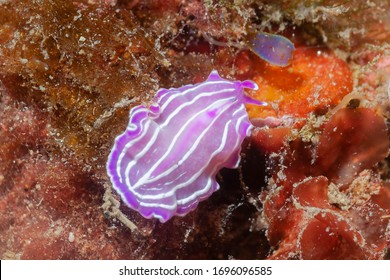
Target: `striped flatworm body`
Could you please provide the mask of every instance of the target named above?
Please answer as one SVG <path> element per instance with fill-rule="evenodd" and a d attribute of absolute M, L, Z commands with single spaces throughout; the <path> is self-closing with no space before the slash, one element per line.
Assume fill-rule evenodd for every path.
<path fill-rule="evenodd" d="M 146 218 L 155 217 L 163 223 L 175 215 L 182 216 L 196 208 L 199 202 L 209 197 L 219 186 L 216 180 L 216 175 L 221 168 L 237 168 L 240 160 L 241 145 L 245 137 L 249 135 L 252 128 L 244 104 L 249 103 L 264 105 L 264 103 L 250 98 L 243 92 L 244 88 L 257 89 L 257 85 L 251 81 L 231 81 L 221 78 L 214 69 L 206 81 L 193 85 L 188 85 L 178 88 L 162 89 L 158 91 L 154 99 L 155 103 L 148 107 L 141 105 L 131 109 L 129 123 L 124 133 L 117 137 L 108 159 L 107 166 L 107 171 L 114 189 L 120 194 L 123 201 L 131 208 L 137 211 Z"/>

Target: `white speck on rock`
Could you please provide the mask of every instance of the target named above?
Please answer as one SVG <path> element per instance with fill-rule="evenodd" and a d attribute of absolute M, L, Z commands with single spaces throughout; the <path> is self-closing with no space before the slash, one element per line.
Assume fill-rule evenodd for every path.
<path fill-rule="evenodd" d="M 72 243 L 73 241 L 74 243 L 75 237 L 73 232 L 72 232 L 70 232 L 68 237 L 68 241 Z"/>

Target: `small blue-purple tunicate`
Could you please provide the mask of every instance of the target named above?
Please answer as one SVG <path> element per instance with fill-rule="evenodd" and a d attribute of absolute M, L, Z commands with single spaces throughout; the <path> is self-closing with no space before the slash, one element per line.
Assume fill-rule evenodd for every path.
<path fill-rule="evenodd" d="M 260 32 L 251 37 L 248 43 L 248 47 L 261 58 L 274 65 L 281 66 L 287 66 L 293 55 L 293 51 L 295 50 L 294 44 L 290 40 L 285 37 L 278 35 Z"/>
<path fill-rule="evenodd" d="M 213 70 L 206 81 L 193 85 L 188 85 L 178 88 L 162 89 L 158 91 L 154 99 L 155 103 L 148 108 L 142 105 L 131 109 L 129 123 L 124 133 L 117 137 L 107 162 L 107 171 L 114 189 L 120 194 L 123 201 L 131 208 L 137 211 L 146 218 L 155 217 L 163 223 L 175 215 L 182 216 L 196 208 L 199 202 L 209 197 L 219 186 L 216 180 L 216 175 L 221 168 L 237 168 L 240 160 L 241 145 L 244 139 L 251 132 L 252 126 L 249 120 L 244 104 L 249 103 L 264 105 L 265 103 L 253 99 L 244 94 L 244 88 L 257 89 L 257 85 L 251 81 L 230 81 L 222 78 Z"/>

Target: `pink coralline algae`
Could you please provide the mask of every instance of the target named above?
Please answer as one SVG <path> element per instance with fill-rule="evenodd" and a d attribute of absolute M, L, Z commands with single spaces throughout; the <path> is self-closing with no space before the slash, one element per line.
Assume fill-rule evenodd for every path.
<path fill-rule="evenodd" d="M 252 128 L 244 104 L 249 103 L 264 105 L 264 103 L 252 99 L 243 92 L 243 88 L 257 89 L 257 85 L 251 81 L 230 81 L 221 78 L 216 71 L 212 71 L 210 75 L 206 81 L 195 85 L 188 85 L 178 88 L 162 89 L 157 93 L 154 104 L 148 108 L 142 105 L 133 108 L 130 112 L 130 120 L 125 132 L 116 138 L 114 146 L 109 156 L 107 170 L 114 188 L 121 196 L 124 202 L 131 208 L 138 211 L 146 218 L 156 217 L 163 223 L 175 215 L 183 216 L 197 207 L 199 202 L 206 199 L 215 191 L 219 189 L 215 176 L 222 167 L 237 168 L 240 160 L 241 145 L 245 137 L 249 136 Z"/>

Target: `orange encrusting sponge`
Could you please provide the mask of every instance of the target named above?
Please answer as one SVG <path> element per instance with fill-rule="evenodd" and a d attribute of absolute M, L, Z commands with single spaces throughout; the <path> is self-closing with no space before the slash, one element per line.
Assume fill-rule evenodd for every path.
<path fill-rule="evenodd" d="M 305 117 L 311 112 L 321 112 L 337 105 L 345 95 L 351 92 L 353 84 L 351 71 L 348 65 L 331 51 L 317 48 L 299 47 L 296 50 L 289 66 L 285 67 L 274 66 L 254 56 L 251 61 L 253 69 L 251 78 L 259 85 L 259 89 L 255 93 L 254 98 L 268 102 L 270 106 L 264 107 L 249 105 L 247 107 L 250 118 L 281 117 L 287 115 L 295 117 Z"/>

